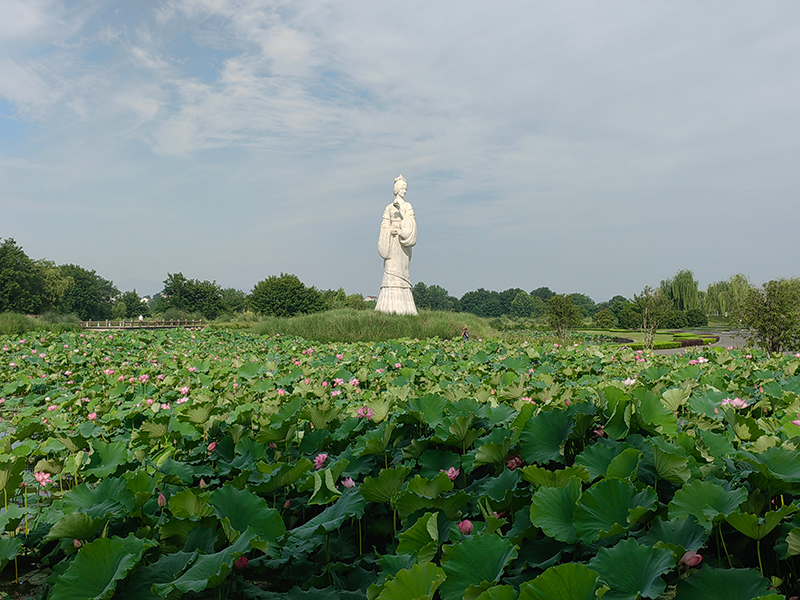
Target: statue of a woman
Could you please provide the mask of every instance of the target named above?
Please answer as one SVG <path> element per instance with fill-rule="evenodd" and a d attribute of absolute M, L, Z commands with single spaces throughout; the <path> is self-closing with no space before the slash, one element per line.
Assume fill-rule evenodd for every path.
<path fill-rule="evenodd" d="M 412 293 L 409 268 L 412 254 L 412 247 L 416 244 L 417 234 L 416 222 L 412 205 L 404 200 L 407 189 L 407 181 L 400 175 L 394 181 L 394 201 L 386 207 L 381 225 L 378 246 L 379 255 L 384 259 L 384 274 L 376 307 L 378 311 L 390 313 L 416 315 L 417 313 Z"/>

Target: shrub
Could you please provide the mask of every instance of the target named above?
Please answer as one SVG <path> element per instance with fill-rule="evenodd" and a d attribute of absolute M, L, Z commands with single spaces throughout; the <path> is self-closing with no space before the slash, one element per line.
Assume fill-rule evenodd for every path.
<path fill-rule="evenodd" d="M 684 312 L 673 308 L 667 311 L 663 318 L 663 320 L 660 324 L 661 327 L 669 329 L 681 329 L 687 327 L 687 318 Z"/>
<path fill-rule="evenodd" d="M 617 318 L 608 310 L 601 310 L 595 314 L 592 318 L 592 323 L 595 327 L 602 328 L 614 328 L 617 324 Z"/>
<path fill-rule="evenodd" d="M 708 326 L 708 319 L 706 315 L 702 310 L 698 309 L 691 309 L 686 312 L 686 319 L 688 327 L 704 327 Z"/>

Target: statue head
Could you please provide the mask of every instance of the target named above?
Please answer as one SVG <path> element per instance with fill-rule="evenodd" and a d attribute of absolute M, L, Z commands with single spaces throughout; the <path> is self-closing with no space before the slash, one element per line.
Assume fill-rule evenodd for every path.
<path fill-rule="evenodd" d="M 394 180 L 394 186 L 393 191 L 396 196 L 402 189 L 404 193 L 407 190 L 407 183 L 405 179 L 401 174 Z"/>

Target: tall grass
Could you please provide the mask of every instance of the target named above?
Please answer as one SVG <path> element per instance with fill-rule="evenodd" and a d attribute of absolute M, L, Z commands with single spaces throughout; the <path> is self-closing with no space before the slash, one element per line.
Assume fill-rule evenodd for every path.
<path fill-rule="evenodd" d="M 81 331 L 80 323 L 77 316 L 73 315 L 63 315 L 55 313 L 47 313 L 40 317 L 29 316 L 10 312 L 0 313 L 0 335 L 22 335 L 34 331 L 49 331 L 57 333 L 68 331 Z"/>
<path fill-rule="evenodd" d="M 421 311 L 418 316 L 388 314 L 369 310 L 339 309 L 289 318 L 265 317 L 252 329 L 255 333 L 266 335 L 298 336 L 308 340 L 323 342 L 383 341 L 391 339 L 424 339 L 437 337 L 443 339 L 461 337 L 463 330 L 467 328 L 472 339 L 496 337 L 497 333 L 484 319 L 470 314 L 435 311 Z"/>

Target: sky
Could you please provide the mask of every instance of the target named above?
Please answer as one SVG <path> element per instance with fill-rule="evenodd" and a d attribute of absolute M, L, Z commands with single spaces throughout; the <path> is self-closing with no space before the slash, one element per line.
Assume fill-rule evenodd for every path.
<path fill-rule="evenodd" d="M 685 268 L 693 271 L 701 287 L 742 272 L 755 284 L 774 278 L 800 276 L 800 165 L 800 3 L 789 0 L 761 3 L 733 0 L 577 1 L 433 2 L 197 0 L 0 0 L 0 238 L 14 238 L 31 258 L 77 264 L 140 294 L 156 294 L 170 272 L 248 291 L 265 277 L 293 272 L 308 286 L 377 296 L 383 271 L 376 240 L 384 207 L 391 201 L 394 177 L 404 175 L 419 228 L 411 266 L 411 280 L 439 285 L 458 297 L 469 290 L 549 287 L 559 293 L 583 292 L 599 302 L 618 294 L 629 297 Z"/>

